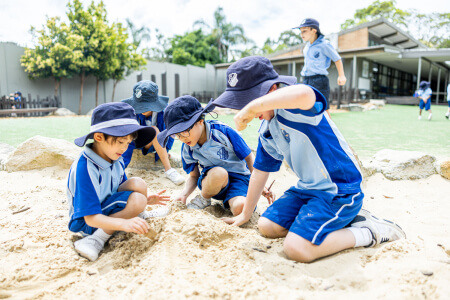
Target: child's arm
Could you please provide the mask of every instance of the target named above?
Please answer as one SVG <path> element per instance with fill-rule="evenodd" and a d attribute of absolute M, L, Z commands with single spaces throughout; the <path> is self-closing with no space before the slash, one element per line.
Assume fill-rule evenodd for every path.
<path fill-rule="evenodd" d="M 250 153 L 245 159 L 247 165 L 251 173 L 252 171 L 253 173 L 254 168 L 253 170 L 254 157 L 253 153 Z"/>
<path fill-rule="evenodd" d="M 262 193 L 270 173 L 266 172 L 256 169 L 254 169 L 251 175 L 250 181 L 246 198 L 242 212 L 238 215 L 234 217 L 230 218 L 223 218 L 222 220 L 229 224 L 236 226 L 239 226 L 245 223 L 250 219 L 258 201 Z"/>
<path fill-rule="evenodd" d="M 346 78 L 344 73 L 344 69 L 342 61 L 342 59 L 335 61 L 335 63 L 338 73 L 338 77 L 337 81 L 338 85 L 342 85 L 341 86 L 345 85 L 347 79 Z"/>
<path fill-rule="evenodd" d="M 312 88 L 305 85 L 294 85 L 279 89 L 254 100 L 248 104 L 240 111 L 235 115 L 234 119 L 237 130 L 241 131 L 246 128 L 248 123 L 259 113 L 276 109 L 294 109 L 309 110 L 314 106 L 316 99 L 315 93 Z"/>
<path fill-rule="evenodd" d="M 184 205 L 185 203 L 186 205 L 186 201 L 189 196 L 195 189 L 197 185 L 198 178 L 200 177 L 200 173 L 197 164 L 191 173 L 189 173 L 189 176 L 186 181 L 185 186 L 183 190 L 175 199 L 175 201 L 182 201 Z"/>
<path fill-rule="evenodd" d="M 147 222 L 144 219 L 137 217 L 129 219 L 117 218 L 111 217 L 101 214 L 96 214 L 94 215 L 89 215 L 84 217 L 86 224 L 92 227 L 99 228 L 106 230 L 122 231 L 129 232 L 133 232 L 139 234 L 144 234 L 148 232 L 149 226 Z"/>

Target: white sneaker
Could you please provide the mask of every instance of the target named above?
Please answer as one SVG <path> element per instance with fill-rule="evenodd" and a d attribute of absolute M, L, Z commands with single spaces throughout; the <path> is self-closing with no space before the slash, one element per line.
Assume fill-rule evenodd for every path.
<path fill-rule="evenodd" d="M 420 114 L 418 117 L 418 120 L 421 120 L 422 116 Z"/>
<path fill-rule="evenodd" d="M 173 168 L 172 168 L 165 172 L 165 176 L 171 180 L 174 184 L 178 185 L 182 184 L 185 180 L 185 178 L 178 173 L 178 171 Z"/>
<path fill-rule="evenodd" d="M 83 257 L 87 258 L 91 261 L 95 261 L 104 247 L 104 243 L 99 239 L 91 235 L 74 242 L 74 246 L 76 251 Z"/>
<path fill-rule="evenodd" d="M 206 199 L 202 196 L 199 194 L 187 204 L 187 208 L 190 209 L 203 209 L 211 205 L 211 199 Z"/>
<path fill-rule="evenodd" d="M 139 218 L 145 219 L 159 217 L 163 217 L 167 216 L 170 212 L 170 209 L 166 206 L 164 206 L 148 211 L 149 210 L 145 210 L 138 215 Z"/>
<path fill-rule="evenodd" d="M 430 113 L 428 117 L 428 120 L 431 120 L 432 118 L 432 114 Z"/>
<path fill-rule="evenodd" d="M 367 228 L 372 232 L 373 242 L 366 247 L 372 247 L 378 244 L 397 240 L 403 238 L 407 238 L 404 232 L 400 226 L 391 221 L 383 219 L 380 219 L 371 214 L 369 211 L 362 209 L 355 218 L 349 225 L 352 227 L 363 228 Z"/>
<path fill-rule="evenodd" d="M 449 119 L 450 113 L 448 111 L 445 115 L 446 118 Z"/>

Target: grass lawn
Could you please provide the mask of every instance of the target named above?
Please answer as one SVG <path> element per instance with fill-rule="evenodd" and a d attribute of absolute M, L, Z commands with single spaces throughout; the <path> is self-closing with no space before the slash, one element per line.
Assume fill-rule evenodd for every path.
<path fill-rule="evenodd" d="M 447 106 L 432 106 L 433 118 L 431 122 L 427 120 L 428 113 L 424 113 L 422 121 L 417 120 L 418 107 L 412 106 L 389 105 L 380 110 L 365 112 L 353 112 L 332 114 L 332 118 L 347 140 L 360 157 L 367 158 L 371 156 L 381 149 L 412 150 L 422 151 L 440 157 L 450 157 L 450 120 L 444 119 Z M 51 117 L 29 118 L 0 118 L 0 142 L 9 144 L 15 147 L 32 136 L 39 135 L 72 141 L 77 137 L 84 135 L 89 131 L 90 117 L 84 116 L 74 117 Z M 255 120 L 241 133 L 251 148 L 256 149 L 257 143 L 257 131 L 261 121 Z M 218 119 L 234 128 L 233 115 L 221 115 Z M 172 151 L 178 153 L 181 146 L 177 140 Z"/>

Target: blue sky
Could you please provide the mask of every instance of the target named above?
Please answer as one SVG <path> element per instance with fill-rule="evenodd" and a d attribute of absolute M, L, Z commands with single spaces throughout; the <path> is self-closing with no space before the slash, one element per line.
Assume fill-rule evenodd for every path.
<path fill-rule="evenodd" d="M 151 29 L 157 28 L 168 37 L 174 34 L 181 34 L 192 29 L 192 25 L 195 20 L 202 19 L 211 24 L 213 19 L 213 13 L 218 6 L 222 6 L 228 21 L 243 26 L 247 36 L 256 42 L 258 46 L 262 46 L 267 37 L 276 38 L 283 31 L 298 25 L 301 20 L 307 17 L 312 17 L 319 20 L 322 32 L 326 34 L 339 31 L 339 26 L 348 18 L 352 17 L 356 9 L 363 8 L 370 4 L 374 0 L 342 0 L 338 1 L 326 0 L 305 1 L 301 0 L 278 0 L 274 1 L 264 0 L 159 0 L 105 0 L 109 20 L 124 22 L 126 18 L 132 19 L 137 26 L 145 25 Z M 0 41 L 11 41 L 23 45 L 31 46 L 32 42 L 29 30 L 31 25 L 40 28 L 45 21 L 47 16 L 60 16 L 64 19 L 67 1 L 61 0 L 0 0 Z M 402 9 L 416 9 L 426 13 L 435 11 L 450 12 L 450 0 L 397 0 L 397 6 Z M 82 1 L 87 4 L 91 1 Z"/>

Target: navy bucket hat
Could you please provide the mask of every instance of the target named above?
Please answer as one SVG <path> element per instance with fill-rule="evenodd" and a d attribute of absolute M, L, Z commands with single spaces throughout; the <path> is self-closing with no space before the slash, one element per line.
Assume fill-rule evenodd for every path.
<path fill-rule="evenodd" d="M 177 98 L 168 105 L 164 111 L 164 121 L 166 129 L 158 134 L 157 139 L 159 144 L 163 147 L 165 147 L 169 136 L 178 133 L 185 131 L 191 127 L 196 122 L 197 122 L 202 115 L 212 111 L 215 108 L 211 101 L 204 109 L 198 100 L 194 96 L 186 95 Z"/>
<path fill-rule="evenodd" d="M 135 140 L 136 148 L 140 148 L 146 145 L 154 139 L 156 132 L 154 128 L 146 126 L 142 126 L 137 122 L 135 113 L 133 107 L 126 103 L 120 102 L 114 103 L 107 103 L 97 106 L 93 111 L 91 119 L 91 125 L 89 134 L 83 136 L 78 138 L 74 141 L 76 145 L 82 147 L 88 139 L 93 137 L 94 133 L 104 133 L 108 135 L 119 137 L 126 136 L 137 131 L 138 135 L 137 139 Z"/>
<path fill-rule="evenodd" d="M 424 90 L 430 87 L 430 82 L 425 81 L 421 81 L 419 85 L 419 88 L 423 90 Z"/>
<path fill-rule="evenodd" d="M 259 56 L 250 56 L 241 59 L 231 65 L 227 70 L 227 89 L 218 98 L 213 101 L 213 104 L 220 107 L 226 107 L 234 109 L 241 109 L 253 100 L 267 94 L 273 85 L 273 84 L 282 83 L 288 85 L 293 85 L 297 83 L 297 78 L 294 76 L 287 76 L 279 75 L 274 69 L 269 59 Z"/>
<path fill-rule="evenodd" d="M 295 29 L 299 29 L 305 27 L 310 27 L 316 29 L 317 31 L 318 36 L 322 35 L 322 33 L 320 31 L 319 22 L 316 20 L 312 18 L 307 18 L 303 20 L 299 26 L 292 28 Z"/>
<path fill-rule="evenodd" d="M 149 111 L 159 112 L 164 110 L 168 103 L 169 97 L 163 96 L 158 95 L 158 86 L 153 81 L 147 80 L 137 82 L 133 88 L 133 96 L 130 98 L 121 101 L 131 105 L 134 109 L 136 114 L 140 114 Z"/>

